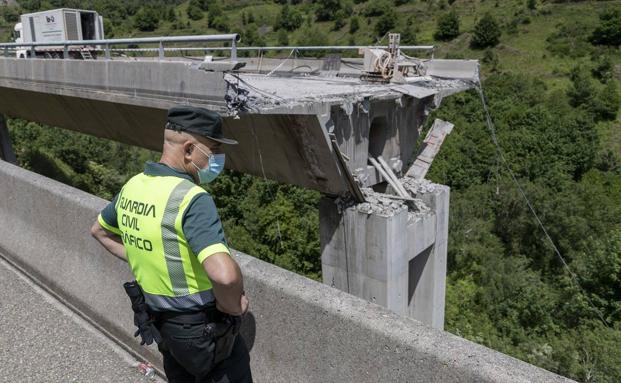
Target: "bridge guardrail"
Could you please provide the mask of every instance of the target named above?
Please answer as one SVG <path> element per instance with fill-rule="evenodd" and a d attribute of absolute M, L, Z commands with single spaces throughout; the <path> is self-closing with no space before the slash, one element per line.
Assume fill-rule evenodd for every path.
<path fill-rule="evenodd" d="M 12 43 L 0 43 L 0 47 L 4 52 L 4 56 L 8 58 L 9 49 L 23 48 L 26 47 L 34 54 L 36 47 L 63 46 L 64 57 L 67 57 L 70 47 L 87 45 L 92 46 L 102 46 L 106 59 L 110 59 L 110 54 L 111 46 L 125 44 L 159 44 L 158 50 L 160 59 L 164 58 L 165 49 L 163 44 L 168 43 L 211 42 L 230 42 L 231 60 L 237 60 L 237 43 L 240 39 L 240 35 L 236 33 L 231 34 L 211 35 L 181 36 L 171 36 L 153 37 L 131 38 L 92 40 L 70 40 L 50 42 Z"/>
<path fill-rule="evenodd" d="M 64 57 L 67 57 L 71 46 L 94 46 L 94 51 L 103 51 L 106 59 L 110 59 L 110 52 L 158 52 L 160 60 L 165 57 L 165 52 L 188 51 L 230 51 L 231 60 L 237 60 L 237 51 L 256 51 L 260 53 L 268 51 L 284 51 L 289 50 L 296 51 L 334 51 L 357 50 L 367 48 L 388 49 L 388 46 L 365 46 L 361 45 L 335 46 L 254 46 L 240 47 L 236 45 L 240 40 L 240 34 L 234 34 L 185 36 L 173 36 L 90 40 L 75 40 L 51 42 L 17 43 L 0 43 L 0 48 L 6 57 L 20 48 L 28 48 L 34 54 L 36 47 L 63 46 Z M 230 42 L 231 46 L 219 47 L 165 47 L 163 43 L 187 43 L 190 42 Z M 403 45 L 398 49 L 408 51 L 419 50 L 432 52 L 432 58 L 436 47 L 432 45 Z M 159 44 L 158 48 L 110 48 L 113 46 L 123 44 L 133 45 L 144 44 Z"/>

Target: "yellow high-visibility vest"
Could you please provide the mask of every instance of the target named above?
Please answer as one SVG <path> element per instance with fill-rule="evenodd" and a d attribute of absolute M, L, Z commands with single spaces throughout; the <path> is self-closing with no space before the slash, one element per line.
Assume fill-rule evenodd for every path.
<path fill-rule="evenodd" d="M 147 305 L 154 311 L 190 311 L 200 309 L 215 301 L 211 290 L 212 284 L 202 266 L 202 262 L 214 249 L 197 255 L 193 253 L 183 233 L 182 224 L 184 213 L 193 198 L 200 193 L 206 193 L 203 189 L 186 179 L 173 176 L 153 176 L 140 173 L 126 183 L 119 194 L 115 207 L 119 229 L 112 228 L 123 240 L 129 264 L 134 276 L 144 293 Z M 228 248 L 223 244 L 216 244 L 222 251 L 228 253 Z M 100 214 L 100 222 L 106 229 L 111 229 L 102 219 Z"/>

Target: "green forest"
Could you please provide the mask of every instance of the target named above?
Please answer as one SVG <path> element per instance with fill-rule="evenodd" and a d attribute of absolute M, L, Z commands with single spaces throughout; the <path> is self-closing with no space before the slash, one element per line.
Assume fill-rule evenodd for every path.
<path fill-rule="evenodd" d="M 443 118 L 456 124 L 432 166 L 428 179 L 451 187 L 446 319 L 445 330 L 581 382 L 621 382 L 621 124 L 619 120 L 621 65 L 621 1 L 511 0 L 230 0 L 151 1 L 145 0 L 22 0 L 19 7 L 0 7 L 0 34 L 6 42 L 20 13 L 62 7 L 95 9 L 104 16 L 107 37 L 202 34 L 225 32 L 241 32 L 243 45 L 272 45 L 371 44 L 380 41 L 389 31 L 402 33 L 402 44 L 435 44 L 435 57 L 480 59 L 483 83 L 501 152 L 563 258 L 554 251 L 513 181 L 494 144 L 478 94 L 474 90 L 449 97 L 428 119 Z M 229 171 L 207 187 L 216 201 L 229 241 L 234 248 L 317 280 L 322 279 L 318 230 L 318 193 Z M 159 158 L 156 153 L 21 120 L 9 120 L 10 132 L 20 165 L 109 200 L 129 177 L 141 170 L 145 160 Z"/>

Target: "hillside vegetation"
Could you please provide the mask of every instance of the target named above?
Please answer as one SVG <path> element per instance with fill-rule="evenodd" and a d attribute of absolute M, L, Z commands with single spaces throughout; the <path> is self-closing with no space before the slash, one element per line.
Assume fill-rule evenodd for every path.
<path fill-rule="evenodd" d="M 481 59 L 485 89 L 500 148 L 559 251 L 561 260 L 541 230 L 500 158 L 488 130 L 478 93 L 472 91 L 452 96 L 430 117 L 447 119 L 456 125 L 433 165 L 428 178 L 451 187 L 450 231 L 446 318 L 446 330 L 579 381 L 615 383 L 621 381 L 621 128 L 618 117 L 621 100 L 617 83 L 620 77 L 621 1 L 405 0 L 233 1 L 61 0 L 39 1 L 20 1 L 24 11 L 64 7 L 95 9 L 104 15 L 107 37 L 240 32 L 245 45 L 371 44 L 381 40 L 388 31 L 402 32 L 402 44 L 436 44 L 435 57 Z M 231 246 L 317 280 L 321 278 L 317 206 L 320 194 L 303 189 L 229 172 L 208 187 L 216 200 Z M 12 120 L 10 131 L 22 166 L 110 199 L 127 178 L 140 170 L 144 159 L 157 158 L 157 154 L 24 121 Z M 0 8 L 0 32 L 7 38 L 21 10 L 14 7 Z"/>

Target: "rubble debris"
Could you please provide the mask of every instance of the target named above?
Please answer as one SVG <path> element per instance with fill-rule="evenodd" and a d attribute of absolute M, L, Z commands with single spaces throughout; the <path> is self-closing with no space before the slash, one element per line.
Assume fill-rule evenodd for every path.
<path fill-rule="evenodd" d="M 429 213 L 430 209 L 422 200 L 414 198 L 410 199 L 403 199 L 402 197 L 376 192 L 369 188 L 363 188 L 362 191 L 365 197 L 366 202 L 355 205 L 356 210 L 362 213 L 386 216 L 391 216 L 405 209 L 408 210 L 411 217 Z"/>
<path fill-rule="evenodd" d="M 400 180 L 402 184 L 411 195 L 415 196 L 421 194 L 431 193 L 435 192 L 436 187 L 437 185 L 426 179 L 417 179 L 410 177 L 405 177 Z"/>
<path fill-rule="evenodd" d="M 404 201 L 399 201 L 385 197 L 382 193 L 378 193 L 369 188 L 364 188 L 363 191 L 366 202 L 356 205 L 356 210 L 363 213 L 387 216 L 391 216 L 400 211 L 408 208 Z"/>

